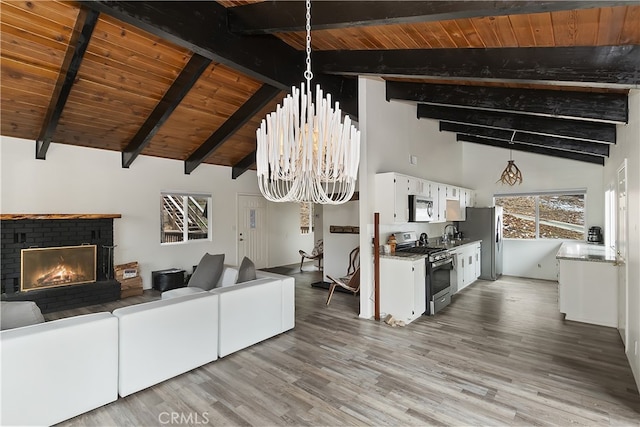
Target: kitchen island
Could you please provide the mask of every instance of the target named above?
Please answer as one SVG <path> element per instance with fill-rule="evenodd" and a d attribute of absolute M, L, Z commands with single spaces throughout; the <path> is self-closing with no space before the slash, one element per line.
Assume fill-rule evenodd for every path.
<path fill-rule="evenodd" d="M 560 312 L 566 314 L 564 319 L 617 328 L 618 306 L 617 266 L 615 253 L 611 248 L 579 241 L 563 243 L 556 255 L 559 264 L 558 283 L 559 281 L 558 298 Z"/>

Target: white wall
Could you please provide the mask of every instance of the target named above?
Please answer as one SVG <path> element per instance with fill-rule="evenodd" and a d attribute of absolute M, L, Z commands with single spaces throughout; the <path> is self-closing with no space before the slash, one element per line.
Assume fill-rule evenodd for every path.
<path fill-rule="evenodd" d="M 279 266 L 296 263 L 300 262 L 299 250 L 303 250 L 310 253 L 314 245 L 314 233 L 301 234 L 300 229 L 300 207 L 298 203 L 276 203 L 270 202 L 268 207 L 269 239 L 269 266 Z M 255 172 L 250 173 L 255 179 Z"/>
<path fill-rule="evenodd" d="M 462 185 L 463 181 L 461 157 L 462 153 L 461 145 L 454 142 L 449 134 L 439 132 L 438 123 L 432 120 L 416 119 L 416 104 L 396 101 L 386 102 L 385 83 L 381 79 L 370 77 L 359 77 L 359 122 L 362 135 L 361 160 L 359 173 L 360 199 L 360 211 L 361 279 L 360 316 L 367 318 L 373 316 L 373 258 L 371 240 L 373 236 L 373 218 L 375 210 L 374 177 L 376 173 L 392 171 L 449 184 Z M 407 228 L 419 232 L 426 231 L 431 237 L 442 233 L 443 225 L 410 225 L 394 226 L 386 224 L 380 227 L 381 239 L 386 239 L 389 233 Z M 410 155 L 418 156 L 418 165 L 410 165 Z"/>
<path fill-rule="evenodd" d="M 115 263 L 139 261 L 145 288 L 151 287 L 151 271 L 173 267 L 183 268 L 189 273 L 205 252 L 225 254 L 225 263 L 237 264 L 237 194 L 259 194 L 255 172 L 249 171 L 232 181 L 230 168 L 203 164 L 189 175 L 185 175 L 183 162 L 140 155 L 129 169 L 121 168 L 121 153 L 52 143 L 44 160 L 35 160 L 35 142 L 3 136 L 0 140 L 0 197 L 2 213 L 110 213 L 121 214 L 122 218 L 114 220 Z M 212 193 L 213 205 L 211 211 L 213 216 L 212 241 L 200 241 L 189 244 L 160 246 L 160 193 L 165 190 Z M 299 262 L 297 252 L 298 246 L 307 247 L 309 243 L 299 237 L 299 218 L 291 206 L 270 203 L 268 207 L 269 229 L 270 266 Z"/>
<path fill-rule="evenodd" d="M 629 334 L 628 349 L 626 353 L 635 377 L 636 383 L 640 389 L 640 349 L 636 350 L 636 345 L 640 347 L 640 90 L 631 90 L 629 96 L 629 124 L 617 126 L 617 143 L 611 150 L 610 156 L 605 165 L 604 176 L 604 183 L 605 187 L 611 182 L 616 182 L 617 170 L 625 158 L 627 159 L 627 173 L 628 233 L 627 238 L 628 250 L 627 255 L 628 277 L 628 297 L 627 306 L 628 310 Z"/>

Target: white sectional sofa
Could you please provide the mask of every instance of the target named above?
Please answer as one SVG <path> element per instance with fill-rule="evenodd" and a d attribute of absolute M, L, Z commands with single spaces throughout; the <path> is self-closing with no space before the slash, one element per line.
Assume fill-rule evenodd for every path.
<path fill-rule="evenodd" d="M 182 296 L 168 300 L 162 300 L 116 309 L 112 314 L 118 318 L 119 332 L 119 363 L 118 385 L 119 395 L 123 397 L 181 374 L 218 359 L 218 296 L 209 293 Z"/>
<path fill-rule="evenodd" d="M 219 296 L 219 313 L 218 356 L 222 357 L 294 328 L 295 324 L 295 283 L 294 278 L 272 273 L 257 271 L 255 280 L 237 284 L 238 269 L 234 266 L 225 265 L 217 287 L 209 291 L 204 291 L 198 288 L 188 287 L 175 289 L 162 293 L 163 300 L 204 293 L 208 293 Z"/>
<path fill-rule="evenodd" d="M 118 319 L 109 312 L 78 316 L 7 330 L 0 332 L 1 350 L 1 425 L 52 425 L 112 402 L 118 398 Z"/>
<path fill-rule="evenodd" d="M 237 284 L 238 268 L 226 265 L 217 288 L 207 291 L 196 288 L 179 288 L 163 293 L 161 300 L 117 309 L 112 313 L 95 313 L 1 331 L 1 425 L 52 425 L 114 401 L 120 396 L 127 396 L 291 329 L 295 326 L 295 283 L 292 277 L 257 271 L 255 280 Z"/>

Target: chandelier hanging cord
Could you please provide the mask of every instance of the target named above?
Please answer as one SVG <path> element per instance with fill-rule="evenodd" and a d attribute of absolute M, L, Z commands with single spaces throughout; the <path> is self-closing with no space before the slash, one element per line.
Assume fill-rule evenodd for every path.
<path fill-rule="evenodd" d="M 313 77 L 313 74 L 311 66 L 311 0 L 306 0 L 306 69 L 303 75 L 305 77 L 307 84 L 307 92 L 310 96 L 311 92 L 311 81 Z"/>
<path fill-rule="evenodd" d="M 261 192 L 268 200 L 278 202 L 309 202 L 323 204 L 340 204 L 350 200 L 355 190 L 360 153 L 360 133 L 351 122 L 348 114 L 343 117 L 338 101 L 333 109 L 331 94 L 324 94 L 318 84 L 313 98 L 311 83 L 313 76 L 311 61 L 311 0 L 306 0 L 306 69 L 303 74 L 306 83 L 301 83 L 300 88 L 292 87 L 291 93 L 276 107 L 276 111 L 267 115 L 256 132 L 256 160 L 258 184 Z"/>

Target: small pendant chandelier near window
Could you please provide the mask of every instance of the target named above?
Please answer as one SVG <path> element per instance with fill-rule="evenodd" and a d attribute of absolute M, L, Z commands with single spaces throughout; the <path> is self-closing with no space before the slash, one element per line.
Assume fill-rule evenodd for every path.
<path fill-rule="evenodd" d="M 311 69 L 311 1 L 306 0 L 306 70 L 303 74 L 307 84 L 301 83 L 300 89 L 293 87 L 291 92 L 276 109 L 264 119 L 256 133 L 257 137 L 256 162 L 258 183 L 261 192 L 268 200 L 278 202 L 309 202 L 321 204 L 340 204 L 350 200 L 355 190 L 360 153 L 360 131 L 353 126 L 349 116 L 345 116 L 343 124 L 339 103 L 335 102 L 335 110 L 331 106 L 331 95 L 326 93 L 326 99 L 317 84 L 314 105 L 310 83 L 313 76 Z"/>
<path fill-rule="evenodd" d="M 512 158 L 512 149 L 510 149 L 510 159 L 507 165 L 502 173 L 500 179 L 496 182 L 502 182 L 502 184 L 507 184 L 511 186 L 516 184 L 521 184 L 523 179 L 522 174 L 519 168 L 515 164 Z M 514 130 L 510 143 L 513 144 L 513 137 L 516 135 Z"/>

